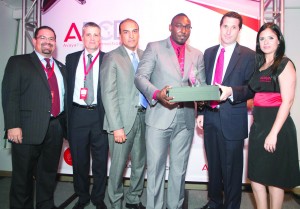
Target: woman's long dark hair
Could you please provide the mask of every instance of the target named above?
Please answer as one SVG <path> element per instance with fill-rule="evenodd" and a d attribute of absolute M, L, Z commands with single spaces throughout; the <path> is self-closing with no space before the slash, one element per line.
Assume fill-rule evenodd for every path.
<path fill-rule="evenodd" d="M 279 44 L 274 56 L 274 61 L 272 65 L 271 66 L 271 71 L 273 76 L 276 75 L 277 70 L 285 53 L 285 43 L 284 38 L 279 27 L 274 23 L 268 22 L 270 23 L 266 23 L 262 26 L 261 27 L 257 34 L 256 41 L 256 67 L 257 71 L 266 61 L 265 59 L 265 55 L 262 51 L 260 47 L 259 38 L 261 32 L 268 28 L 269 28 L 276 34 L 279 41 Z"/>

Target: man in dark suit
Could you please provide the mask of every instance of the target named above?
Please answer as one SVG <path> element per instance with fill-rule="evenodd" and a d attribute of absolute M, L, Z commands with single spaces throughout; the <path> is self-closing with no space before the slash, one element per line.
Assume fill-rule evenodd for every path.
<path fill-rule="evenodd" d="M 103 63 L 101 66 L 101 82 L 102 98 L 105 110 L 105 117 L 104 128 L 109 134 L 109 145 L 111 161 L 108 184 L 108 192 L 109 198 L 112 204 L 112 209 L 122 209 L 123 190 L 123 173 L 130 154 L 131 158 L 131 169 L 130 186 L 125 198 L 127 208 L 138 209 L 146 208 L 140 203 L 140 198 L 143 192 L 146 155 L 145 138 L 145 114 L 147 103 L 143 103 L 143 97 L 134 84 L 134 77 L 139 58 L 142 56 L 143 51 L 138 49 L 139 33 L 139 27 L 135 20 L 129 19 L 125 19 L 119 25 L 119 32 L 122 45 L 105 55 Z"/>
<path fill-rule="evenodd" d="M 70 145 L 73 167 L 74 188 L 76 193 L 80 198 L 73 208 L 78 209 L 84 208 L 91 200 L 97 209 L 107 209 L 104 202 L 107 174 L 108 143 L 107 134 L 103 129 L 104 110 L 101 98 L 100 81 L 100 75 L 99 71 L 104 52 L 100 51 L 101 29 L 96 23 L 88 22 L 83 27 L 83 31 L 82 38 L 85 49 L 71 54 L 67 55 L 66 59 L 67 79 L 67 91 L 68 89 L 67 104 L 68 134 L 68 138 Z M 93 188 L 90 195 L 89 188 L 90 154 L 92 158 Z"/>
<path fill-rule="evenodd" d="M 202 209 L 218 208 L 233 209 L 240 209 L 243 166 L 243 154 L 244 140 L 248 135 L 247 99 L 251 96 L 247 94 L 247 84 L 254 70 L 254 61 L 255 55 L 254 51 L 240 45 L 236 42 L 242 25 L 242 17 L 238 14 L 234 12 L 228 12 L 222 18 L 220 22 L 220 37 L 221 43 L 206 50 L 204 56 L 206 79 L 207 84 L 215 85 L 219 85 L 222 92 L 220 103 L 212 102 L 204 109 L 204 116 L 199 116 L 197 120 L 199 124 L 200 128 L 204 127 L 204 140 L 205 148 L 208 164 L 209 181 L 208 186 L 208 195 L 209 201 Z M 222 60 L 222 67 L 221 74 L 217 69 L 221 62 L 217 60 Z M 221 80 L 216 81 L 219 74 Z M 223 188 L 225 199 L 223 202 Z"/>
<path fill-rule="evenodd" d="M 185 178 L 189 155 L 194 133 L 195 123 L 195 109 L 194 102 L 175 103 L 171 101 L 172 98 L 167 96 L 167 90 L 171 87 L 188 86 L 191 82 L 196 83 L 205 84 L 205 77 L 203 55 L 200 51 L 192 47 L 186 43 L 190 35 L 191 29 L 191 22 L 187 15 L 181 13 L 174 16 L 168 28 L 172 35 L 166 39 L 148 44 L 139 65 L 137 73 L 135 77 L 135 84 L 140 91 L 145 95 L 151 106 L 147 108 L 145 120 L 146 124 L 146 133 L 145 137 L 146 141 L 147 159 L 147 209 L 162 209 L 166 201 L 168 209 L 181 208 L 184 200 Z M 164 200 L 164 187 L 166 168 L 166 163 L 169 152 L 170 154 L 170 167 L 168 179 L 167 201 Z M 196 79 L 189 79 L 192 77 Z"/>
<path fill-rule="evenodd" d="M 52 55 L 56 46 L 56 36 L 54 30 L 47 26 L 43 26 L 35 30 L 33 41 L 34 52 L 24 55 L 12 56 L 8 61 L 2 83 L 2 103 L 3 107 L 6 136 L 12 143 L 12 177 L 10 193 L 10 208 L 15 209 L 34 208 L 33 203 L 33 177 L 35 177 L 36 185 L 35 189 L 36 197 L 36 208 L 41 209 L 48 209 L 55 208 L 53 198 L 56 182 L 56 175 L 62 146 L 65 123 L 64 109 L 65 99 L 65 69 L 64 65 L 53 58 Z"/>

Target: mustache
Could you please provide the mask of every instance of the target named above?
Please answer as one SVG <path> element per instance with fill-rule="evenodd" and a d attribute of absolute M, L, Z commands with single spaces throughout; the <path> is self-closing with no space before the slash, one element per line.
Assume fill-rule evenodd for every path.
<path fill-rule="evenodd" d="M 49 45 L 47 46 L 53 47 L 53 44 L 49 43 L 42 43 L 41 46 L 46 46 Z"/>

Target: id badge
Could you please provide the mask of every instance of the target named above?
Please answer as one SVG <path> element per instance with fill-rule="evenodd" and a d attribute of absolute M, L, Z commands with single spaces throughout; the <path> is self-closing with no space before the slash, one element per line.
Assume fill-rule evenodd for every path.
<path fill-rule="evenodd" d="M 86 100 L 88 91 L 88 88 L 81 88 L 80 91 L 80 99 Z"/>

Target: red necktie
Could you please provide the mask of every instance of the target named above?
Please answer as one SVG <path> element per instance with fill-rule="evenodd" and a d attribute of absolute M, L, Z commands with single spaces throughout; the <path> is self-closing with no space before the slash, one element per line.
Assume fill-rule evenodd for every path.
<path fill-rule="evenodd" d="M 182 53 L 182 49 L 181 47 L 177 47 L 177 56 L 180 68 L 180 70 L 183 77 L 184 71 L 184 55 Z"/>
<path fill-rule="evenodd" d="M 51 113 L 53 117 L 57 117 L 59 115 L 60 111 L 60 101 L 58 85 L 56 77 L 54 72 L 54 68 L 53 66 L 53 70 L 51 66 L 50 65 L 50 60 L 49 58 L 45 58 L 46 63 L 46 70 L 48 78 L 48 81 L 51 93 L 52 99 Z"/>
<path fill-rule="evenodd" d="M 222 82 L 223 73 L 224 59 L 224 54 L 225 50 L 226 49 L 222 48 L 217 60 L 215 72 L 214 76 L 213 85 L 217 84 L 215 83 L 221 84 Z M 217 101 L 211 101 L 211 103 L 210 104 L 212 108 L 218 107 L 216 106 L 220 103 Z"/>

